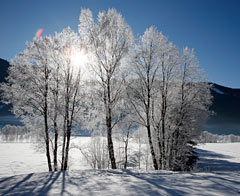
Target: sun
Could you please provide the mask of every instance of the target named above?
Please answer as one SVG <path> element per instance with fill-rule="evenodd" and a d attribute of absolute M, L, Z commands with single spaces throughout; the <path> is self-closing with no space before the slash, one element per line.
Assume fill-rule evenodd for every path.
<path fill-rule="evenodd" d="M 73 51 L 73 52 L 71 56 L 71 62 L 74 67 L 83 68 L 85 68 L 87 63 L 88 63 L 88 57 L 85 51 L 83 50 L 77 50 Z"/>
<path fill-rule="evenodd" d="M 90 55 L 84 48 L 78 49 L 76 49 L 76 48 L 72 50 L 71 59 L 71 64 L 73 69 L 75 73 L 81 72 L 81 76 L 83 80 L 87 80 L 90 79 L 91 76 L 89 68 L 89 65 L 91 61 Z"/>

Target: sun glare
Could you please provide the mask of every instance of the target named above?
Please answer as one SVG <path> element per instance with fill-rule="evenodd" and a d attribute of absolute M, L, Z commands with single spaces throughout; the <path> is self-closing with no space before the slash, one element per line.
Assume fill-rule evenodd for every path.
<path fill-rule="evenodd" d="M 83 80 L 87 80 L 89 79 L 91 75 L 89 71 L 89 67 L 88 64 L 90 61 L 89 55 L 83 47 L 82 49 L 78 50 L 73 50 L 71 57 L 71 64 L 73 68 L 76 72 L 76 74 L 79 70 L 81 72 L 81 76 Z"/>
<path fill-rule="evenodd" d="M 71 57 L 73 67 L 74 66 L 79 66 L 79 68 L 83 68 L 85 67 L 87 62 L 88 62 L 88 58 L 86 53 L 82 50 L 80 51 L 74 52 Z"/>

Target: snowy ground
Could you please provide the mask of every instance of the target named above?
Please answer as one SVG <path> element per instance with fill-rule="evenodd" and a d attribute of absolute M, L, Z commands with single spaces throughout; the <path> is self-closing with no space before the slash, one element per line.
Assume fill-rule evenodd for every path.
<path fill-rule="evenodd" d="M 198 147 L 200 158 L 198 165 L 199 169 L 194 172 L 184 173 L 186 172 L 146 171 L 116 170 L 98 170 L 86 169 L 90 167 L 82 159 L 79 152 L 75 149 L 72 153 L 71 171 L 63 173 L 63 172 L 47 173 L 46 159 L 44 154 L 34 150 L 31 143 L 0 143 L 0 179 L 0 195 L 115 195 L 194 195 L 204 195 L 208 196 L 215 195 L 240 195 L 240 143 L 221 143 L 214 144 L 214 143 L 202 145 Z"/>
<path fill-rule="evenodd" d="M 0 177 L 3 177 L 15 175 L 33 173 L 46 172 L 48 171 L 46 155 L 44 153 L 37 150 L 38 146 L 32 143 L 28 142 L 0 142 Z M 71 170 L 86 169 L 90 169 L 90 167 L 85 160 L 81 153 L 78 149 L 71 149 L 70 152 L 69 163 Z M 77 138 L 78 142 L 79 142 L 83 145 L 89 141 L 90 137 L 83 137 L 81 138 Z M 75 142 L 75 138 L 71 142 Z"/>

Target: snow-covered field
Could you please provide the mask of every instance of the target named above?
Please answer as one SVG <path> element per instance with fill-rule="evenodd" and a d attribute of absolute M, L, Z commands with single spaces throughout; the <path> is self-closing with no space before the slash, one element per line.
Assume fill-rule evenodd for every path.
<path fill-rule="evenodd" d="M 197 170 L 193 172 L 146 171 L 128 170 L 95 170 L 91 169 L 84 160 L 79 150 L 75 149 L 71 149 L 70 172 L 47 172 L 46 159 L 44 153 L 36 152 L 31 143 L 0 143 L 0 195 L 204 195 L 208 196 L 215 195 L 240 195 L 240 143 L 217 143 L 205 144 L 198 146 L 198 150 L 200 157 Z M 86 141 L 90 138 L 86 138 L 82 141 Z"/>

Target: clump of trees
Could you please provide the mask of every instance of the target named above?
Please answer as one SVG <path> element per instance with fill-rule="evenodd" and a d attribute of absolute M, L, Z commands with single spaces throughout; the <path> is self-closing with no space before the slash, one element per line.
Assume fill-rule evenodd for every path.
<path fill-rule="evenodd" d="M 82 86 L 81 79 L 81 70 L 80 66 L 73 66 L 71 56 L 80 45 L 78 35 L 68 27 L 61 32 L 51 36 L 42 37 L 38 39 L 34 38 L 32 42 L 26 44 L 26 49 L 12 60 L 7 79 L 7 83 L 0 84 L 3 92 L 2 98 L 5 103 L 11 103 L 13 106 L 12 111 L 16 116 L 21 118 L 26 126 L 30 129 L 39 131 L 44 141 L 49 171 L 56 171 L 61 168 L 61 170 L 66 170 L 68 166 L 68 154 L 69 150 L 71 133 L 73 122 L 76 116 L 81 109 L 85 92 L 81 91 Z M 61 167 L 58 166 L 58 154 L 59 142 L 62 146 L 61 153 Z"/>
<path fill-rule="evenodd" d="M 119 133 L 124 144 L 124 169 L 128 164 L 128 147 L 130 135 L 137 129 L 146 132 L 148 143 L 154 169 L 177 170 L 191 170 L 197 158 L 194 149 L 194 138 L 209 114 L 208 108 L 211 103 L 210 87 L 205 78 L 204 73 L 200 68 L 193 50 L 186 47 L 181 51 L 154 27 L 148 28 L 141 37 L 135 38 L 130 27 L 115 9 L 99 12 L 97 22 L 95 22 L 90 9 L 82 9 L 80 14 L 79 35 L 68 28 L 52 36 L 34 38 L 32 42 L 26 44 L 26 49 L 12 60 L 7 79 L 7 83 L 2 83 L 1 87 L 3 102 L 13 104 L 13 114 L 22 119 L 26 127 L 37 130 L 41 133 L 44 142 L 49 171 L 66 170 L 68 166 L 68 158 L 73 125 L 84 127 L 95 134 L 96 145 L 92 146 L 90 153 L 84 152 L 86 157 L 94 167 L 103 168 L 110 163 L 112 169 L 116 169 L 118 165 L 115 158 L 116 154 L 114 150 L 113 133 Z M 88 59 L 84 64 L 74 64 L 72 56 L 80 54 L 83 49 Z M 104 139 L 100 141 L 101 136 L 107 136 L 106 144 L 102 145 Z M 108 154 L 108 161 L 102 160 L 106 155 L 106 146 Z M 147 156 L 146 163 L 150 162 Z"/>
<path fill-rule="evenodd" d="M 155 27 L 149 27 L 136 43 L 136 47 L 131 66 L 133 76 L 129 81 L 127 89 L 130 110 L 134 110 L 133 120 L 138 124 L 145 127 L 147 131 L 152 158 L 153 165 L 155 169 L 179 170 L 189 170 L 192 166 L 196 159 L 193 147 L 194 144 L 193 139 L 194 134 L 201 126 L 208 114 L 208 107 L 211 101 L 209 86 L 205 81 L 204 75 L 200 69 L 193 50 L 185 48 L 180 52 L 176 46 L 169 42 L 165 36 L 157 31 Z"/>

